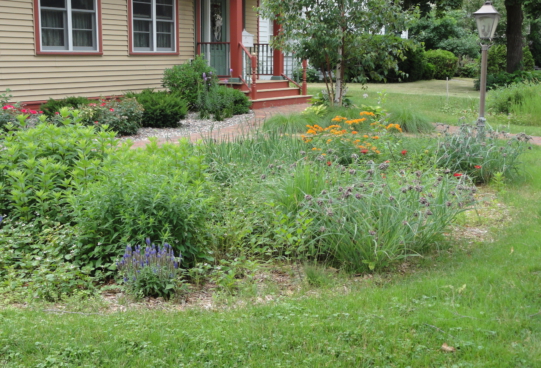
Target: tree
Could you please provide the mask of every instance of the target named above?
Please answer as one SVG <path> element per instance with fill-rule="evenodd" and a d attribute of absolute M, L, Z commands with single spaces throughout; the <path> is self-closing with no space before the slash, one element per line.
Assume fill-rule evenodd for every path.
<path fill-rule="evenodd" d="M 523 36 L 522 32 L 525 15 L 534 20 L 541 16 L 541 0 L 505 0 L 505 6 L 507 14 L 507 25 L 506 29 L 507 49 L 507 72 L 512 73 L 522 68 L 523 51 Z"/>
<path fill-rule="evenodd" d="M 354 59 L 354 53 L 364 55 L 363 64 L 375 65 L 375 61 L 385 59 L 385 69 L 378 73 L 372 73 L 372 77 L 376 74 L 383 78 L 390 67 L 396 70 L 398 60 L 403 59 L 402 51 L 398 45 L 387 44 L 375 52 L 367 50 L 371 36 L 380 34 L 384 26 L 387 33 L 407 29 L 407 24 L 413 13 L 403 11 L 398 0 L 297 0 L 293 1 L 273 0 L 262 0 L 260 12 L 263 17 L 275 20 L 282 26 L 280 32 L 272 41 L 273 47 L 289 52 L 295 52 L 296 56 L 305 59 L 309 59 L 311 64 L 322 71 L 330 98 L 330 101 L 341 105 L 344 92 L 344 76 L 350 60 Z"/>

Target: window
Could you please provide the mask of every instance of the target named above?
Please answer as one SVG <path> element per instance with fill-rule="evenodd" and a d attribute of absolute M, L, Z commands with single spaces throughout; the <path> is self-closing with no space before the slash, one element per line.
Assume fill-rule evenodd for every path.
<path fill-rule="evenodd" d="M 176 0 L 130 0 L 132 3 L 132 12 L 133 52 L 175 52 L 176 46 L 176 11 L 175 6 Z"/>
<path fill-rule="evenodd" d="M 40 51 L 98 51 L 98 33 L 97 0 L 39 0 L 40 46 Z"/>

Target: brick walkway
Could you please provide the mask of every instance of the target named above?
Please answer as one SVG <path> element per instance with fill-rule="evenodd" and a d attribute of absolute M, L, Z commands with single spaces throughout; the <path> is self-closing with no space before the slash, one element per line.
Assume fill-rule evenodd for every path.
<path fill-rule="evenodd" d="M 299 104 L 297 105 L 292 105 L 267 108 L 255 110 L 255 117 L 241 124 L 236 125 L 215 130 L 211 132 L 201 133 L 194 133 L 189 136 L 190 141 L 194 142 L 203 138 L 204 137 L 211 137 L 216 140 L 220 140 L 230 138 L 245 133 L 249 130 L 260 125 L 268 118 L 277 114 L 286 114 L 299 113 L 311 105 L 307 104 Z M 158 140 L 158 143 L 171 142 L 175 142 L 184 137 L 185 136 L 176 136 Z M 132 146 L 132 148 L 137 148 L 144 147 L 150 142 L 147 140 L 136 141 Z M 537 145 L 541 145 L 541 137 L 532 137 L 531 143 Z M 457 132 L 459 128 L 458 126 L 450 126 L 448 130 L 452 133 Z"/>
<path fill-rule="evenodd" d="M 252 119 L 248 120 L 244 123 L 215 130 L 211 132 L 201 133 L 194 133 L 189 136 L 190 141 L 194 142 L 203 138 L 204 137 L 212 137 L 213 139 L 220 140 L 229 138 L 244 133 L 248 130 L 260 125 L 268 118 L 277 114 L 284 114 L 299 113 L 311 105 L 307 104 L 299 104 L 297 105 L 291 105 L 254 110 L 256 116 Z M 175 142 L 185 136 L 178 136 L 158 140 L 158 143 L 171 142 Z M 132 148 L 139 148 L 144 147 L 150 142 L 147 140 L 136 141 L 132 146 Z"/>

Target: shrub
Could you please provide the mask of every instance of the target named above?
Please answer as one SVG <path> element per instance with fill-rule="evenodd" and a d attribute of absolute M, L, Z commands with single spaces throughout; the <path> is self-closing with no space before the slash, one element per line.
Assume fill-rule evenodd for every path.
<path fill-rule="evenodd" d="M 505 44 L 498 44 L 500 45 L 495 45 L 489 49 L 488 53 L 487 66 L 487 74 L 495 74 L 503 72 L 506 72 L 507 64 L 507 48 Z M 534 70 L 535 63 L 531 52 L 528 46 L 524 46 L 523 51 L 522 70 L 526 71 L 530 71 Z"/>
<path fill-rule="evenodd" d="M 465 175 L 471 178 L 477 183 L 488 183 L 495 173 L 500 172 L 508 179 L 519 173 L 519 157 L 527 147 L 527 143 L 531 138 L 522 133 L 504 142 L 501 135 L 493 131 L 487 131 L 486 138 L 482 139 L 478 136 L 477 128 L 470 125 L 465 124 L 460 127 L 460 131 L 455 134 L 446 135 L 439 144 L 437 151 L 437 165 L 448 170 L 458 177 Z"/>
<path fill-rule="evenodd" d="M 437 79 L 444 80 L 447 78 L 452 78 L 455 74 L 457 69 L 457 65 L 458 59 L 454 54 L 448 51 L 440 50 L 430 50 L 425 53 L 425 57 L 428 63 L 432 63 L 435 67 L 435 71 L 434 78 Z"/>
<path fill-rule="evenodd" d="M 143 114 L 143 107 L 133 98 L 126 98 L 120 101 L 112 100 L 106 101 L 102 100 L 98 103 L 91 103 L 85 106 L 81 106 L 78 116 L 82 124 L 96 127 L 106 125 L 113 131 L 121 135 L 131 135 L 136 134 L 141 125 L 141 121 Z M 59 116 L 55 115 L 53 122 L 57 120 Z"/>
<path fill-rule="evenodd" d="M 82 105 L 86 105 L 92 102 L 88 98 L 84 97 L 79 97 L 71 96 L 73 97 L 68 97 L 59 100 L 55 100 L 51 98 L 45 103 L 40 106 L 40 110 L 49 117 L 53 117 L 56 112 L 60 111 L 61 108 L 66 107 L 70 107 L 75 109 Z"/>
<path fill-rule="evenodd" d="M 202 158 L 197 148 L 192 146 L 186 141 L 181 141 L 177 144 L 166 144 L 159 146 L 155 140 L 143 150 L 132 150 L 125 146 L 108 157 L 95 182 L 77 187 L 77 192 L 69 198 L 75 220 L 81 232 L 79 245 L 75 251 L 74 256 L 80 264 L 88 264 L 94 267 L 110 267 L 116 257 L 120 256 L 126 244 L 139 244 L 147 237 L 171 244 L 175 252 L 181 252 L 188 265 L 204 253 L 203 232 L 210 199 L 207 195 Z"/>
<path fill-rule="evenodd" d="M 512 84 L 529 83 L 541 83 L 541 73 L 532 72 L 524 71 L 517 71 L 513 73 L 501 72 L 494 74 L 487 74 L 487 90 L 491 90 L 503 87 L 506 87 Z M 476 79 L 474 82 L 474 89 L 479 91 L 480 87 L 480 80 Z"/>
<path fill-rule="evenodd" d="M 162 81 L 163 86 L 174 94 L 178 94 L 181 98 L 187 102 L 189 108 L 194 108 L 200 94 L 204 86 L 215 86 L 218 80 L 215 70 L 209 66 L 203 56 L 199 55 L 193 60 L 180 65 L 176 65 L 169 69 L 165 69 Z"/>
<path fill-rule="evenodd" d="M 201 118 L 206 118 L 213 114 L 215 120 L 219 121 L 237 114 L 243 114 L 248 113 L 251 102 L 245 94 L 241 91 L 223 86 L 207 86 L 199 95 L 195 106 L 199 113 Z"/>
<path fill-rule="evenodd" d="M 143 250 L 138 244 L 133 249 L 129 244 L 126 248 L 124 256 L 117 263 L 117 267 L 121 277 L 122 281 L 126 286 L 129 293 L 137 297 L 162 297 L 167 300 L 173 296 L 177 288 L 177 276 L 181 258 L 175 257 L 174 251 L 167 242 L 162 246 L 151 245 L 149 237 L 146 239 L 147 247 Z"/>
<path fill-rule="evenodd" d="M 186 101 L 182 99 L 178 93 L 158 92 L 154 92 L 153 89 L 146 89 L 139 93 L 128 92 L 124 96 L 131 98 L 135 98 L 139 104 L 141 104 L 144 110 L 141 122 L 143 127 L 164 128 L 171 128 L 178 127 L 179 121 L 185 117 L 188 109 Z"/>
<path fill-rule="evenodd" d="M 306 79 L 307 83 L 319 83 L 320 81 L 320 76 L 319 71 L 309 64 L 306 70 Z M 294 80 L 299 83 L 303 83 L 303 68 L 301 67 L 296 69 L 295 69 L 293 73 L 293 80 Z"/>
<path fill-rule="evenodd" d="M 391 109 L 390 114 L 388 118 L 388 122 L 400 125 L 402 129 L 406 132 L 413 133 L 428 133 L 434 131 L 434 127 L 427 118 L 419 113 L 408 108 L 398 108 L 396 109 Z"/>
<path fill-rule="evenodd" d="M 433 64 L 429 62 L 427 62 L 424 67 L 422 79 L 425 80 L 430 80 L 434 79 L 435 74 L 436 70 L 436 66 Z"/>
<path fill-rule="evenodd" d="M 459 60 L 459 65 L 457 71 L 457 76 L 461 77 L 470 78 L 474 78 L 479 77 L 480 71 L 480 61 L 467 58 L 463 56 L 463 58 Z"/>
<path fill-rule="evenodd" d="M 60 221 L 70 214 L 65 210 L 67 197 L 74 183 L 83 183 L 93 180 L 98 171 L 102 161 L 117 144 L 113 133 L 100 129 L 71 124 L 60 127 L 49 124 L 39 124 L 33 129 L 14 131 L 7 133 L 3 142 L 3 148 L 0 153 L 0 214 L 7 214 L 14 219 L 29 221 L 37 217 L 43 218 L 47 217 Z"/>
<path fill-rule="evenodd" d="M 520 106 L 525 100 L 530 98 L 537 99 L 541 104 L 541 84 L 532 84 L 516 83 L 505 87 L 494 90 L 489 94 L 488 103 L 488 107 L 498 113 L 502 113 L 509 114 L 514 106 Z"/>
<path fill-rule="evenodd" d="M 408 40 L 400 39 L 403 44 L 404 49 L 403 50 L 405 59 L 398 62 L 398 70 L 407 74 L 400 78 L 392 68 L 387 76 L 387 81 L 392 82 L 396 82 L 400 81 L 409 82 L 417 81 L 422 79 L 426 62 L 424 56 L 424 49 L 412 40 Z"/>

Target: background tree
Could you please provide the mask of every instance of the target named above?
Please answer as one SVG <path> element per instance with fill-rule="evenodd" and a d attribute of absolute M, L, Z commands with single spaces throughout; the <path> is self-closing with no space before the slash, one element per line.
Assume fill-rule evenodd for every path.
<path fill-rule="evenodd" d="M 295 52 L 296 56 L 303 59 L 309 59 L 311 64 L 322 71 L 331 102 L 341 105 L 344 92 L 344 77 L 349 61 L 355 59 L 354 55 L 363 55 L 363 62 L 365 66 L 375 65 L 376 61 L 383 61 L 384 69 L 378 73 L 371 69 L 372 77 L 377 75 L 383 79 L 388 69 L 396 69 L 398 60 L 404 57 L 400 45 L 386 43 L 376 50 L 371 49 L 371 38 L 380 33 L 385 26 L 386 32 L 395 32 L 407 29 L 413 12 L 404 12 L 399 1 L 391 0 L 298 0 L 294 1 L 272 0 L 262 0 L 260 12 L 263 17 L 275 20 L 282 26 L 278 36 L 273 38 L 272 43 L 273 47 L 289 52 Z M 366 76 L 358 75 L 360 81 Z"/>

